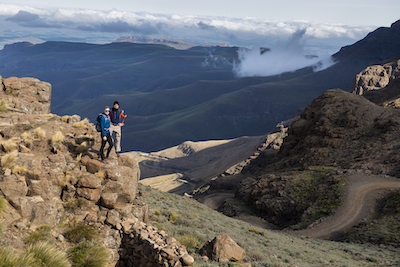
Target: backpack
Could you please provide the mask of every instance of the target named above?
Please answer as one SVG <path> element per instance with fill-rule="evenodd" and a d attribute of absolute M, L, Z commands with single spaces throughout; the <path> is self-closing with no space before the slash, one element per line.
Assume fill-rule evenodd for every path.
<path fill-rule="evenodd" d="M 97 121 L 95 125 L 96 127 L 97 132 L 101 132 L 102 131 L 101 128 L 101 122 L 100 124 L 101 118 L 102 116 L 106 116 L 102 113 L 98 113 L 100 114 L 97 116 Z"/>

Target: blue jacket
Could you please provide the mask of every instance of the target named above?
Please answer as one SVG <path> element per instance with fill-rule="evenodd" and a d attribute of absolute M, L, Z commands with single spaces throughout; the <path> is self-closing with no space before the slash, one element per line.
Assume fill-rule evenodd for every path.
<path fill-rule="evenodd" d="M 110 133 L 109 129 L 110 127 L 110 122 L 111 124 L 110 118 L 109 116 L 103 113 L 103 117 L 102 115 L 100 119 L 100 124 L 101 128 L 102 136 L 107 136 L 107 133 Z"/>

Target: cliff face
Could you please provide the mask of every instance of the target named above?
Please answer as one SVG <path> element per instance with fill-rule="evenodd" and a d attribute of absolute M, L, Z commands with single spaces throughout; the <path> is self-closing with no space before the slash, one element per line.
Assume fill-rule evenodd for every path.
<path fill-rule="evenodd" d="M 400 77 L 400 57 L 399 57 L 389 62 L 381 64 L 376 64 L 368 67 L 362 71 L 356 76 L 354 85 L 352 93 L 363 95 L 367 91 L 380 90 L 384 88 L 392 81 Z"/>

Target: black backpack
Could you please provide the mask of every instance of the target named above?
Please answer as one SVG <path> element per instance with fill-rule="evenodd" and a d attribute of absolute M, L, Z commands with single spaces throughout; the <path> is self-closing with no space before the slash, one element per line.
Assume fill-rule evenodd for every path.
<path fill-rule="evenodd" d="M 101 117 L 106 115 L 102 113 L 98 113 L 100 114 L 97 116 L 97 121 L 95 125 L 96 127 L 97 132 L 101 132 L 101 123 L 100 125 Z"/>

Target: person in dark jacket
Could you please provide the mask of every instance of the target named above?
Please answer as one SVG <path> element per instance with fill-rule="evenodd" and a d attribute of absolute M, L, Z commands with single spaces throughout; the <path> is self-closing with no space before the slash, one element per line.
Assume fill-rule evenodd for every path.
<path fill-rule="evenodd" d="M 115 150 L 118 157 L 121 150 L 121 127 L 124 126 L 125 118 L 128 116 L 124 114 L 124 110 L 119 109 L 119 102 L 115 101 L 113 105 L 113 107 L 110 112 L 111 121 L 110 130 L 111 135 L 115 134 L 115 140 L 114 138 L 115 144 Z"/>
<path fill-rule="evenodd" d="M 101 132 L 102 144 L 101 142 L 100 155 L 102 160 L 106 159 L 105 158 L 104 153 L 104 149 L 107 142 L 108 142 L 109 147 L 108 145 L 107 153 L 106 157 L 108 158 L 111 151 L 113 147 L 113 141 L 111 136 L 110 129 L 111 122 L 109 114 L 110 114 L 110 109 L 107 105 L 104 110 L 104 112 L 100 119 Z"/>

